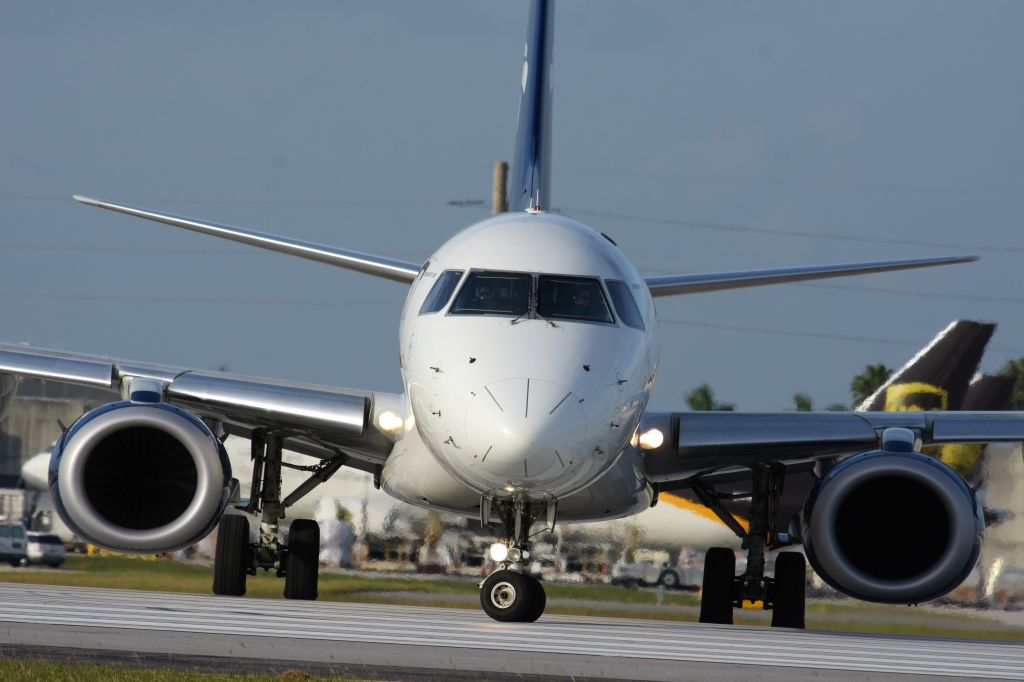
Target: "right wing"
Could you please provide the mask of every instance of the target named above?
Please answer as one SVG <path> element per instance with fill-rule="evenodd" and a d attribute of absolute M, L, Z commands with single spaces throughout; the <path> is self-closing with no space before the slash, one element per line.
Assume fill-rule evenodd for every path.
<path fill-rule="evenodd" d="M 1024 442 L 1024 412 L 915 411 L 911 412 L 800 412 L 768 413 L 714 412 L 648 413 L 641 420 L 640 433 L 656 427 L 664 436 L 663 445 L 644 454 L 650 480 L 658 482 L 680 481 L 691 476 L 714 472 L 728 473 L 761 462 L 777 461 L 788 464 L 798 464 L 826 458 L 836 458 L 873 450 L 879 446 L 882 433 L 887 428 L 905 428 L 914 431 L 923 444 Z"/>
<path fill-rule="evenodd" d="M 977 261 L 976 257 L 966 256 L 867 262 L 820 266 L 794 267 L 747 271 L 673 275 L 645 277 L 645 281 L 653 297 L 689 294 L 830 278 L 970 262 Z"/>
<path fill-rule="evenodd" d="M 274 235 L 262 232 L 201 221 L 195 219 L 161 213 L 127 205 L 122 205 L 82 196 L 74 195 L 74 200 L 84 204 L 98 207 L 214 236 L 333 265 L 400 282 L 409 283 L 414 280 L 421 268 L 416 264 L 398 260 Z"/>
<path fill-rule="evenodd" d="M 351 464 L 368 471 L 385 461 L 394 444 L 394 439 L 375 427 L 377 414 L 389 408 L 402 412 L 402 397 L 398 395 L 273 380 L 225 373 L 198 371 L 6 344 L 0 344 L 0 375 L 12 375 L 115 390 L 127 395 L 134 379 L 156 380 L 163 388 L 163 400 L 183 407 L 200 417 L 219 421 L 228 433 L 248 438 L 257 429 L 280 433 L 285 439 L 286 448 L 316 457 L 329 458 L 341 452 L 352 457 Z"/>

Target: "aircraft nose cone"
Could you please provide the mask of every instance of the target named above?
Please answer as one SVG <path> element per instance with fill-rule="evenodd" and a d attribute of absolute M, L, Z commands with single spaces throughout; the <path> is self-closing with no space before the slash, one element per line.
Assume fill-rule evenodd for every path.
<path fill-rule="evenodd" d="M 567 388 L 552 382 L 533 378 L 500 380 L 487 385 L 476 391 L 467 411 L 466 428 L 474 465 L 493 475 L 507 478 L 510 483 L 536 481 L 550 471 L 560 472 L 573 464 L 579 455 L 578 449 L 586 434 L 586 421 L 580 398 Z"/>

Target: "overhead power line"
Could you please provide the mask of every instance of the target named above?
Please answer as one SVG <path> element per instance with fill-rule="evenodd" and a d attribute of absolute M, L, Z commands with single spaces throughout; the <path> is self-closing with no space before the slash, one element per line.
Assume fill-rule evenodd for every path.
<path fill-rule="evenodd" d="M 25 299 L 67 301 L 77 302 L 84 301 L 126 303 L 189 304 L 293 306 L 313 306 L 339 308 L 348 305 L 400 306 L 403 302 L 402 298 L 388 299 L 356 299 L 346 300 L 266 298 L 238 297 L 170 296 L 150 296 L 95 294 L 42 293 L 34 292 L 0 292 L 0 296 L 8 300 Z"/>
<path fill-rule="evenodd" d="M 788 229 L 760 227 L 740 224 L 702 222 L 671 218 L 659 218 L 608 211 L 570 208 L 559 209 L 569 214 L 608 218 L 620 220 L 724 232 L 746 233 L 852 242 L 978 251 L 1001 253 L 1024 253 L 1024 246 L 1000 245 L 988 245 L 877 237 L 854 234 L 836 234 Z"/>
<path fill-rule="evenodd" d="M 441 206 L 440 202 L 416 200 L 403 201 L 393 200 L 363 200 L 310 198 L 306 199 L 281 199 L 267 198 L 251 199 L 247 198 L 157 197 L 133 196 L 130 203 L 137 204 L 148 203 L 152 204 L 250 206 L 334 207 L 339 206 L 362 207 L 411 207 L 416 208 Z M 0 200 L 73 204 L 70 194 L 64 195 L 39 194 L 0 192 Z"/>
<path fill-rule="evenodd" d="M 909 340 L 857 335 L 847 335 L 819 332 L 798 331 L 787 329 L 737 325 L 668 318 L 659 318 L 659 325 L 682 326 L 711 329 L 734 332 L 753 333 L 784 337 L 843 341 L 847 342 L 902 346 L 919 348 L 923 347 L 926 341 L 913 341 Z M 1024 355 L 1024 350 L 1018 348 L 991 346 L 987 350 L 1019 355 Z"/>
<path fill-rule="evenodd" d="M 905 194 L 926 194 L 978 196 L 1020 197 L 1022 193 L 1020 189 L 1012 186 L 975 188 L 953 184 L 945 186 L 927 186 L 892 183 L 865 183 L 831 182 L 826 180 L 802 178 L 776 178 L 729 176 L 712 176 L 675 173 L 648 172 L 625 169 L 563 169 L 559 172 L 583 175 L 599 175 L 673 180 L 683 183 L 699 183 L 733 185 L 757 185 L 779 187 L 801 187 L 839 191 L 878 192 Z"/>
<path fill-rule="evenodd" d="M 765 227 L 733 223 L 706 222 L 672 218 L 665 218 L 583 208 L 563 207 L 552 209 L 556 212 L 662 225 L 686 227 L 696 229 L 851 242 L 977 251 L 995 253 L 1024 253 L 1024 246 L 979 244 L 879 237 L 854 234 L 838 234 L 801 230 Z M 421 201 L 395 201 L 296 199 L 193 198 L 143 197 L 132 199 L 138 203 L 197 205 L 293 206 L 440 207 L 479 209 L 487 204 L 484 199 L 460 199 L 443 202 Z M 40 195 L 13 193 L 0 193 L 0 200 L 56 202 L 70 202 L 69 197 L 61 195 Z"/>
<path fill-rule="evenodd" d="M 928 291 L 860 286 L 855 286 L 805 283 L 795 285 L 801 287 L 845 291 L 907 296 L 944 300 L 954 300 L 972 302 L 990 302 L 1017 305 L 1024 305 L 1024 297 L 948 293 Z"/>

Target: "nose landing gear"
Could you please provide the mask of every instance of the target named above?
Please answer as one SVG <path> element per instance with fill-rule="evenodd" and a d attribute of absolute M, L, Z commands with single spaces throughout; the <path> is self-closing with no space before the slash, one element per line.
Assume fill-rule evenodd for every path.
<path fill-rule="evenodd" d="M 480 583 L 480 600 L 484 612 L 493 619 L 503 622 L 534 622 L 542 615 L 546 606 L 546 593 L 540 581 L 527 572 L 530 558 L 529 545 L 529 529 L 538 516 L 538 505 L 531 505 L 520 498 L 510 501 L 494 501 L 487 499 L 482 500 L 482 521 L 488 525 L 491 504 L 495 505 L 504 527 L 505 541 L 492 547 L 491 558 L 498 561 L 498 568 Z M 549 517 L 553 526 L 553 503 L 550 503 Z"/>

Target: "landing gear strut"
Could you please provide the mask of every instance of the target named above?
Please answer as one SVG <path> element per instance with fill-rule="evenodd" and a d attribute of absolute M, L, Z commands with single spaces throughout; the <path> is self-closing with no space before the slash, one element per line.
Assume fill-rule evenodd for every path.
<path fill-rule="evenodd" d="M 287 545 L 281 542 L 278 522 L 285 517 L 286 509 L 332 475 L 347 462 L 348 457 L 340 453 L 314 466 L 306 467 L 282 462 L 283 435 L 254 430 L 251 436 L 251 454 L 254 467 L 248 506 L 236 507 L 246 514 L 261 514 L 257 543 L 249 543 L 249 520 L 246 515 L 226 514 L 220 522 L 215 556 L 213 592 L 218 595 L 241 596 L 245 594 L 247 575 L 256 575 L 258 569 L 275 570 L 277 576 L 285 579 L 284 596 L 289 599 L 316 600 L 318 592 L 319 526 L 314 520 L 298 519 L 292 522 Z M 281 472 L 283 467 L 297 468 L 311 472 L 311 476 L 282 501 L 281 496 Z"/>
<path fill-rule="evenodd" d="M 747 552 L 747 567 L 743 574 L 735 576 L 735 554 L 728 548 L 712 548 L 706 553 L 700 619 L 704 623 L 733 624 L 733 608 L 742 608 L 744 601 L 761 601 L 764 609 L 772 610 L 772 627 L 804 628 L 805 598 L 805 558 L 800 552 L 782 552 L 777 556 L 774 579 L 764 575 L 765 552 L 794 543 L 789 533 L 777 532 L 775 520 L 777 503 L 782 491 L 785 474 L 784 467 L 778 463 L 759 463 L 753 466 L 753 486 L 750 496 L 749 528 L 745 529 L 721 503 L 722 499 L 738 499 L 748 496 L 721 493 L 696 477 L 692 482 L 692 488 L 703 504 L 711 510 L 742 539 L 742 546 Z"/>
<path fill-rule="evenodd" d="M 499 561 L 498 568 L 479 584 L 481 605 L 486 614 L 496 620 L 506 622 L 534 622 L 541 616 L 546 606 L 546 594 L 540 582 L 527 572 L 530 557 L 529 546 L 529 529 L 537 517 L 537 505 L 531 505 L 519 497 L 511 501 L 493 501 L 486 499 L 482 501 L 482 507 L 486 505 L 487 509 L 482 514 L 482 520 L 488 521 L 490 505 L 494 504 L 503 524 L 505 540 L 498 545 L 504 544 L 504 556 Z"/>

